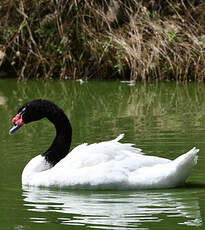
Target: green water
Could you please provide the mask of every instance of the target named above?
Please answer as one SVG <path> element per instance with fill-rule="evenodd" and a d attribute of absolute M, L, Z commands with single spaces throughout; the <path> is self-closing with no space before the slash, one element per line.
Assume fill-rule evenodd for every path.
<path fill-rule="evenodd" d="M 172 83 L 150 84 L 144 84 L 140 83 L 132 86 L 118 82 L 90 82 L 82 84 L 78 82 L 64 81 L 41 82 L 31 81 L 25 83 L 12 80 L 0 80 L 0 112 L 1 116 L 0 131 L 0 210 L 0 230 L 25 230 L 42 229 L 46 230 L 67 229 L 77 230 L 88 229 L 157 229 L 204 229 L 205 205 L 205 85 L 192 83 L 185 85 Z M 21 188 L 21 173 L 28 160 L 46 150 L 55 134 L 53 127 L 46 119 L 25 126 L 13 136 L 8 136 L 8 131 L 11 126 L 11 119 L 23 103 L 36 98 L 50 99 L 63 108 L 70 119 L 73 129 L 73 139 L 72 148 L 81 143 L 86 142 L 91 143 L 114 138 L 121 133 L 126 133 L 123 142 L 131 142 L 148 154 L 155 155 L 172 159 L 187 151 L 194 146 L 200 148 L 198 164 L 194 169 L 185 186 L 175 189 L 140 191 L 84 191 L 31 188 Z"/>

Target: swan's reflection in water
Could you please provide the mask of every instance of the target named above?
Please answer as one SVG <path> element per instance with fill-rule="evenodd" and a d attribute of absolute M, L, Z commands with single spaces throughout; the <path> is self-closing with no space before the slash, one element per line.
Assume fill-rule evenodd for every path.
<path fill-rule="evenodd" d="M 180 224 L 192 226 L 202 226 L 202 221 L 198 199 L 192 190 L 194 196 L 186 195 L 187 191 L 179 189 L 180 190 L 152 191 L 129 191 L 113 192 L 109 191 L 105 192 L 92 191 L 63 191 L 38 188 L 32 188 L 24 187 L 23 195 L 24 199 L 24 204 L 27 210 L 32 211 L 30 215 L 34 212 L 39 212 L 39 218 L 31 216 L 30 217 L 31 222 L 46 223 L 50 222 L 49 217 L 51 213 L 55 213 L 56 221 L 70 226 L 79 225 L 86 226 L 91 228 L 110 229 L 142 229 L 148 223 L 154 223 L 163 224 L 168 221 L 173 224 Z"/>

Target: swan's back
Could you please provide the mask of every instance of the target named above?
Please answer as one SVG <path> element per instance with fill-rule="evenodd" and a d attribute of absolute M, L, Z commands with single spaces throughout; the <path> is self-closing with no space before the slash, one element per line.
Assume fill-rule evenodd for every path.
<path fill-rule="evenodd" d="M 70 169 L 78 169 L 94 167 L 99 167 L 97 168 L 103 167 L 105 171 L 109 171 L 113 168 L 116 167 L 120 169 L 124 168 L 131 171 L 141 167 L 150 166 L 155 165 L 159 163 L 166 163 L 170 162 L 170 160 L 163 158 L 151 156 L 145 156 L 141 149 L 133 147 L 133 144 L 125 143 L 118 142 L 124 137 L 123 133 L 113 140 L 97 143 L 92 144 L 88 145 L 87 143 L 79 145 L 75 148 L 60 162 L 56 166 L 59 170 L 63 169 L 67 166 Z"/>

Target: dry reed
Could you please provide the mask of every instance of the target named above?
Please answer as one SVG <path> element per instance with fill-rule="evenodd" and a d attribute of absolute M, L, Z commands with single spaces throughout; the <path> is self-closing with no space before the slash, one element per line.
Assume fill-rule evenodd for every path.
<path fill-rule="evenodd" d="M 179 81 L 204 80 L 205 72 L 205 36 L 204 32 L 205 22 L 205 1 L 177 1 L 166 0 L 162 1 L 118 0 L 101 1 L 59 0 L 41 0 L 37 1 L 29 0 L 3 0 L 0 4 L 0 47 L 1 57 L 0 62 L 1 68 L 12 68 L 20 79 L 31 78 L 69 78 L 73 79 L 82 78 L 101 78 L 108 79 L 113 78 L 149 81 L 150 80 L 175 80 Z"/>

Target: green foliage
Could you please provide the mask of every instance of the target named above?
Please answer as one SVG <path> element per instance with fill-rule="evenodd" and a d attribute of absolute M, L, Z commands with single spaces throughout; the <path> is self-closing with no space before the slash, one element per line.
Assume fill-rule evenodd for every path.
<path fill-rule="evenodd" d="M 177 41 L 177 32 L 173 31 L 169 29 L 168 32 L 168 38 L 170 42 L 175 41 Z"/>

